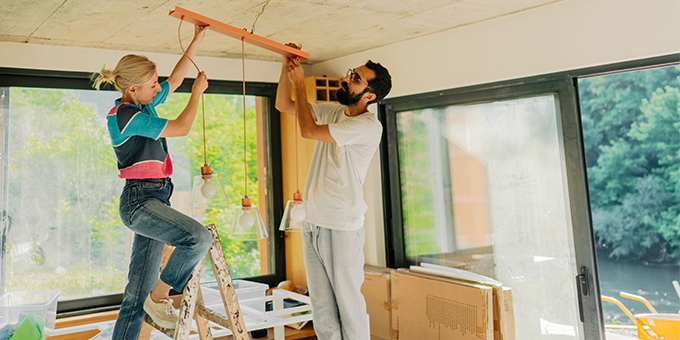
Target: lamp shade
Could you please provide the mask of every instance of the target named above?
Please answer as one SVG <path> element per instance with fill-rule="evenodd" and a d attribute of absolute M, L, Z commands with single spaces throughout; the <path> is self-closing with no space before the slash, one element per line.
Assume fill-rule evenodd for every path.
<path fill-rule="evenodd" d="M 245 196 L 242 200 L 242 205 L 235 208 L 229 233 L 229 237 L 230 239 L 247 241 L 263 239 L 268 237 L 268 233 L 258 209 L 256 205 L 252 205 L 249 197 Z"/>
<path fill-rule="evenodd" d="M 279 228 L 280 231 L 291 231 L 291 232 L 308 231 L 312 230 L 309 223 L 305 221 L 306 217 L 305 203 L 302 199 L 302 195 L 298 190 L 294 195 L 294 199 L 287 202 Z"/>
<path fill-rule="evenodd" d="M 190 216 L 191 216 L 203 224 L 207 224 L 206 215 L 209 209 L 226 209 L 226 193 L 221 183 L 220 178 L 217 174 L 212 173 L 208 175 L 200 175 L 194 176 L 191 194 L 189 202 L 189 206 Z"/>

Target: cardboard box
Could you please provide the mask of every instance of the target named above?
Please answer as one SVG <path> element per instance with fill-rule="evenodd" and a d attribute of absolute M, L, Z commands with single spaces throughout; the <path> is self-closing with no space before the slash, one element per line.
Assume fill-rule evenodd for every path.
<path fill-rule="evenodd" d="M 421 266 L 410 266 L 411 271 L 423 275 L 428 275 L 436 277 L 440 277 L 463 282 L 485 285 L 491 288 L 493 293 L 494 340 L 515 340 L 514 319 L 514 315 L 512 303 L 512 290 L 508 287 L 503 287 L 501 282 L 488 277 L 464 270 L 426 263 L 422 263 Z"/>
<path fill-rule="evenodd" d="M 392 337 L 395 340 L 401 339 L 406 340 L 422 339 L 443 340 L 455 339 L 460 340 L 493 340 L 493 296 L 492 289 L 487 286 L 462 282 L 445 278 L 415 273 L 400 269 L 391 273 Z"/>
<path fill-rule="evenodd" d="M 369 266 L 364 266 L 364 282 L 361 289 L 363 295 L 366 301 L 366 306 L 369 317 L 371 340 L 387 340 L 391 339 L 391 305 L 390 274 L 392 269 L 388 268 Z"/>
<path fill-rule="evenodd" d="M 515 330 L 515 323 L 513 303 L 512 294 L 511 288 L 507 287 L 503 287 L 503 293 L 501 311 L 501 318 L 502 322 L 501 327 L 502 340 L 515 340 L 516 335 Z"/>

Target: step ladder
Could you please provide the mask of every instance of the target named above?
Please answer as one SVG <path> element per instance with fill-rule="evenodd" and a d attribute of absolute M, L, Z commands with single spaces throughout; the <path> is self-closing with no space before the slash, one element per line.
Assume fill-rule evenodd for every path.
<path fill-rule="evenodd" d="M 180 306 L 178 323 L 174 329 L 168 329 L 158 326 L 149 316 L 145 314 L 144 322 L 138 338 L 140 340 L 149 340 L 152 331 L 158 330 L 175 340 L 187 340 L 192 330 L 192 319 L 196 321 L 198 335 L 201 340 L 213 340 L 212 334 L 207 321 L 211 321 L 231 330 L 233 340 L 246 340 L 250 339 L 238 301 L 216 228 L 214 224 L 205 226 L 212 233 L 213 241 L 208 253 L 213 267 L 222 300 L 227 316 L 221 315 L 205 307 L 200 287 L 200 282 L 203 260 L 196 266 L 189 281 L 184 288 Z M 160 269 L 164 268 L 174 248 L 166 244 Z"/>

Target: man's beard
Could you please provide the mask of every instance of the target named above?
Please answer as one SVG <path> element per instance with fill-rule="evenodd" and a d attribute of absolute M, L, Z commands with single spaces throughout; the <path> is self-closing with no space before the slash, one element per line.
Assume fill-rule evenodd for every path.
<path fill-rule="evenodd" d="M 337 92 L 337 98 L 339 103 L 348 106 L 354 105 L 360 101 L 364 93 L 366 93 L 368 89 L 363 89 L 365 90 L 358 94 L 351 94 L 349 91 L 347 82 L 343 82 L 341 88 Z"/>

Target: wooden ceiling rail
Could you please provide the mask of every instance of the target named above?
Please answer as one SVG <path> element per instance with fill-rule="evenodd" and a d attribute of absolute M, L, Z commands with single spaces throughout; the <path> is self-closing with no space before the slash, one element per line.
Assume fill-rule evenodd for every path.
<path fill-rule="evenodd" d="M 293 58 L 298 58 L 302 61 L 310 59 L 310 54 L 297 49 L 251 33 L 244 29 L 240 29 L 216 20 L 201 15 L 178 6 L 173 9 L 169 13 L 170 16 L 180 19 L 199 26 L 210 25 L 210 30 L 241 40 L 242 38 L 246 42 L 277 53 L 283 55 Z"/>

